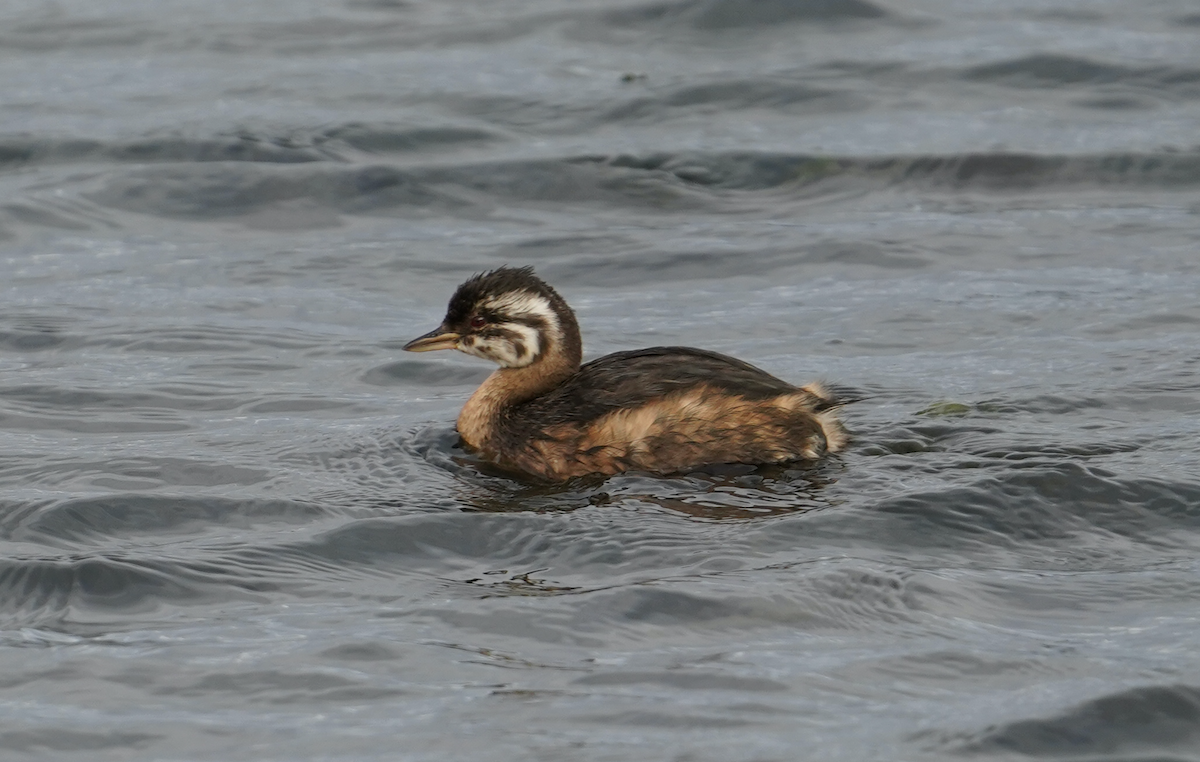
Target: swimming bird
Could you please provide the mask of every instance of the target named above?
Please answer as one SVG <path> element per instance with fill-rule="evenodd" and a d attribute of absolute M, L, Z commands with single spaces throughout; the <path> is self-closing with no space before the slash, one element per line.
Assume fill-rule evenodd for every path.
<path fill-rule="evenodd" d="M 675 474 L 713 463 L 766 464 L 815 459 L 842 449 L 849 439 L 836 414 L 841 403 L 818 383 L 796 387 L 738 359 L 707 350 L 684 347 L 657 347 L 617 352 L 583 364 L 581 336 L 575 314 L 559 294 L 528 267 L 503 267 L 474 276 L 457 287 L 440 327 L 405 344 L 404 350 L 416 352 L 452 349 L 492 361 L 499 365 L 466 402 L 456 422 L 463 445 L 504 469 L 539 481 L 558 482 L 590 474 L 609 475 L 630 470 Z"/>

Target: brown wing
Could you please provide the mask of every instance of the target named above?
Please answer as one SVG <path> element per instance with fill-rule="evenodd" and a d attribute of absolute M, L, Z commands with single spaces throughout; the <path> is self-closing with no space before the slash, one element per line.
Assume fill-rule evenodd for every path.
<path fill-rule="evenodd" d="M 795 392 L 796 387 L 740 360 L 714 352 L 686 347 L 655 347 L 611 354 L 588 363 L 557 389 L 522 406 L 521 416 L 544 426 L 565 423 L 584 425 L 618 410 L 639 407 L 655 400 L 700 386 L 723 391 L 751 400 L 767 399 Z"/>
<path fill-rule="evenodd" d="M 744 362 L 718 353 L 685 347 L 657 347 L 612 354 L 586 364 L 556 390 L 509 410 L 491 443 L 492 457 L 507 467 L 553 481 L 589 473 L 613 473 L 630 469 L 669 472 L 707 463 L 726 462 L 764 463 L 816 458 L 832 444 L 826 432 L 837 421 L 819 412 L 839 404 L 816 386 L 798 388 Z"/>

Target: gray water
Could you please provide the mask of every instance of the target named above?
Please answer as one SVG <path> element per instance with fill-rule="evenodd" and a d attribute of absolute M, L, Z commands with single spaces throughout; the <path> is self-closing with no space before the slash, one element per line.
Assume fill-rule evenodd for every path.
<path fill-rule="evenodd" d="M 1200 7 L 1195 2 L 890 0 L 456 0 L 13 2 L 0 13 L 0 759 L 103 760 L 1200 760 L 1200 128 Z M 436 326 L 453 287 L 471 273 L 502 264 L 534 265 L 579 312 L 588 355 L 657 344 L 695 345 L 737 355 L 795 383 L 826 378 L 864 397 L 845 411 L 855 444 L 818 466 L 586 480 L 549 490 L 495 476 L 455 446 L 455 413 L 490 367 L 467 356 L 404 355 L 402 342 Z"/>

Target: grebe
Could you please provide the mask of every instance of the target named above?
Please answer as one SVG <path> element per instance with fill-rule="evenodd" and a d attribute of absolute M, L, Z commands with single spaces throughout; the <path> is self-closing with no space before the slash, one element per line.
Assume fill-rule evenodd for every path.
<path fill-rule="evenodd" d="M 458 287 L 440 327 L 405 344 L 404 350 L 418 352 L 453 348 L 500 365 L 467 401 L 456 422 L 463 444 L 503 468 L 552 483 L 590 474 L 609 475 L 629 470 L 674 473 L 709 464 L 732 463 L 763 464 L 815 459 L 843 448 L 848 438 L 835 413 L 840 404 L 819 383 L 796 387 L 742 361 L 710 351 L 684 347 L 657 347 L 614 353 L 581 365 L 581 336 L 574 313 L 556 291 L 534 274 L 532 267 L 504 267 L 474 276 Z"/>

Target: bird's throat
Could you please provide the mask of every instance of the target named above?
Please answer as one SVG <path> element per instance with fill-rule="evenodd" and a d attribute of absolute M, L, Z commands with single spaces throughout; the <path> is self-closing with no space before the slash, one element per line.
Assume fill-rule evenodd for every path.
<path fill-rule="evenodd" d="M 556 361 L 552 358 L 522 368 L 501 368 L 492 373 L 480 386 L 465 404 L 457 420 L 457 429 L 464 442 L 472 448 L 486 450 L 508 410 L 545 394 L 557 387 L 578 370 L 578 365 L 566 358 Z"/>

